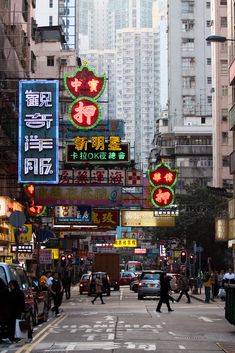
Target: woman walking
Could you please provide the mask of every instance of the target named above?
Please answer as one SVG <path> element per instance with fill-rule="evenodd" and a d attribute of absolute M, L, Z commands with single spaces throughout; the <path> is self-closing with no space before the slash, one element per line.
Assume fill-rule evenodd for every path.
<path fill-rule="evenodd" d="M 95 290 L 96 294 L 95 298 L 91 301 L 93 305 L 95 301 L 98 297 L 99 297 L 101 301 L 101 304 L 105 304 L 103 300 L 102 293 L 102 289 L 103 283 L 101 279 L 100 278 L 99 274 L 96 275 L 95 284 Z"/>

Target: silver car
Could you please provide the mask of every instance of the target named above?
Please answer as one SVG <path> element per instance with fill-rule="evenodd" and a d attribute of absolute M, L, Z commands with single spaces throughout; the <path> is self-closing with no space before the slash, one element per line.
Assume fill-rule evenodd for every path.
<path fill-rule="evenodd" d="M 140 276 L 138 286 L 138 299 L 140 300 L 147 296 L 159 296 L 160 294 L 160 276 L 162 272 L 161 270 L 144 270 Z"/>

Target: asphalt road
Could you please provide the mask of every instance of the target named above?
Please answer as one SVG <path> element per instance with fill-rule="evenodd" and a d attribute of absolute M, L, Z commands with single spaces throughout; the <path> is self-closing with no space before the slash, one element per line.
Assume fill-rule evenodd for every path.
<path fill-rule="evenodd" d="M 16 344 L 0 344 L 0 353 L 30 353 L 91 352 L 98 353 L 111 352 L 115 353 L 148 352 L 177 353 L 183 351 L 193 353 L 223 352 L 222 345 L 230 346 L 229 352 L 234 352 L 231 347 L 235 344 L 235 327 L 229 324 L 224 317 L 224 302 L 219 302 L 208 304 L 193 299 L 191 304 L 186 304 L 186 298 L 182 298 L 180 303 L 171 304 L 175 312 L 168 312 L 164 303 L 160 314 L 156 312 L 157 298 L 150 298 L 139 301 L 136 294 L 130 291 L 128 287 L 121 287 L 120 292 L 111 292 L 111 297 L 104 297 L 105 305 L 101 305 L 99 298 L 92 306 L 91 299 L 86 295 L 79 295 L 77 286 L 72 289 L 72 296 L 70 300 L 64 300 L 62 305 L 63 311 L 60 317 L 55 318 L 51 315 L 48 321 L 36 327 L 34 331 L 34 338 L 32 344 L 26 344 L 22 341 Z"/>

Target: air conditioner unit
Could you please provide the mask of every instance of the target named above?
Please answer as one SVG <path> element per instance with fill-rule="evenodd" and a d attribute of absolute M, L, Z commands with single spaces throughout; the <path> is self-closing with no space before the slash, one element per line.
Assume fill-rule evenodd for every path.
<path fill-rule="evenodd" d="M 192 122 L 187 122 L 188 127 L 189 126 L 192 126 Z"/>
<path fill-rule="evenodd" d="M 60 64 L 63 65 L 67 65 L 67 59 L 65 58 L 60 58 Z"/>

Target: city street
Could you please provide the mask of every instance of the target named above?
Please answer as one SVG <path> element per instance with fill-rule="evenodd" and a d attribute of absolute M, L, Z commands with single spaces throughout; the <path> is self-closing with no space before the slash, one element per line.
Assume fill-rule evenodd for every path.
<path fill-rule="evenodd" d="M 64 300 L 62 307 L 63 311 L 59 318 L 50 317 L 49 321 L 35 328 L 33 342 L 29 344 L 1 344 L 0 353 L 35 353 L 50 352 L 54 353 L 65 352 L 129 352 L 143 352 L 147 351 L 169 353 L 175 353 L 183 351 L 192 353 L 223 352 L 235 352 L 235 328 L 224 319 L 224 302 L 217 300 L 213 303 L 207 304 L 193 298 L 191 304 L 186 304 L 186 298 L 182 297 L 181 302 L 172 304 L 174 312 L 168 313 L 164 303 L 162 307 L 162 313 L 156 313 L 157 298 L 151 298 L 138 301 L 136 293 L 130 291 L 128 287 L 121 287 L 120 292 L 111 292 L 111 297 L 104 297 L 105 305 L 101 305 L 98 298 L 93 306 L 87 294 L 80 296 L 77 285 L 72 289 L 72 296 L 70 300 Z M 221 348 L 222 347 L 230 347 L 229 351 Z"/>

